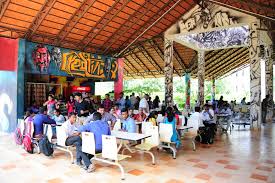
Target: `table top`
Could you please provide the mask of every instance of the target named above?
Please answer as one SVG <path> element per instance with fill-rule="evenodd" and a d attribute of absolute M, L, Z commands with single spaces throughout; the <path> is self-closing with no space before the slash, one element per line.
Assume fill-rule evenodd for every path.
<path fill-rule="evenodd" d="M 184 130 L 193 128 L 194 127 L 188 126 L 177 126 L 177 130 Z"/>
<path fill-rule="evenodd" d="M 217 117 L 223 117 L 232 116 L 230 114 L 216 114 Z"/>
<path fill-rule="evenodd" d="M 130 140 L 134 141 L 141 140 L 146 138 L 151 137 L 151 135 L 145 134 L 136 133 L 132 133 L 120 131 L 111 131 L 111 135 L 115 136 L 116 138 L 126 140 Z"/>

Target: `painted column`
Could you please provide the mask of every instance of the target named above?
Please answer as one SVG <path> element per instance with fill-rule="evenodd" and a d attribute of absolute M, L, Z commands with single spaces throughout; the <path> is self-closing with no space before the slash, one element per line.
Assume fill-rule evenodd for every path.
<path fill-rule="evenodd" d="M 189 73 L 185 73 L 185 92 L 186 100 L 185 107 L 186 109 L 190 109 L 190 93 L 191 89 L 190 84 L 191 86 L 190 82 L 191 83 L 190 73 L 188 72 Z"/>
<path fill-rule="evenodd" d="M 25 46 L 26 41 L 24 39 L 20 39 L 19 41 L 18 58 L 17 78 L 17 118 L 23 118 L 24 114 L 24 109 L 25 103 L 24 105 L 25 97 L 25 73 L 24 75 L 25 69 L 25 56 L 26 44 Z"/>
<path fill-rule="evenodd" d="M 212 83 L 211 92 L 211 97 L 212 103 L 215 99 L 215 91 L 216 87 L 215 83 L 215 79 L 212 79 Z"/>
<path fill-rule="evenodd" d="M 198 102 L 200 106 L 201 110 L 203 108 L 204 102 L 204 87 L 205 71 L 205 52 L 203 51 L 198 51 Z"/>
<path fill-rule="evenodd" d="M 166 106 L 172 106 L 173 104 L 173 41 L 166 38 L 165 37 L 164 44 L 164 58 L 165 66 L 164 70 L 165 76 L 165 102 Z"/>
<path fill-rule="evenodd" d="M 119 97 L 119 95 L 122 91 L 123 93 L 123 70 L 124 60 L 123 58 L 119 58 L 117 59 L 118 67 L 118 75 L 117 79 L 114 83 L 114 95 L 116 101 Z"/>
<path fill-rule="evenodd" d="M 273 78 L 273 60 L 271 56 L 273 47 L 271 45 L 266 48 L 266 53 L 265 68 L 266 78 L 265 76 L 266 82 L 266 94 L 269 95 L 268 108 L 267 122 L 272 120 L 273 112 Z"/>
<path fill-rule="evenodd" d="M 259 39 L 259 33 L 257 29 L 258 27 L 259 29 L 259 23 L 257 22 L 253 22 L 250 26 L 250 43 L 248 49 L 249 47 L 250 65 L 250 114 L 250 118 L 252 126 L 254 122 L 256 122 L 258 127 L 260 126 L 261 120 L 261 68 L 259 54 L 260 54 Z"/>

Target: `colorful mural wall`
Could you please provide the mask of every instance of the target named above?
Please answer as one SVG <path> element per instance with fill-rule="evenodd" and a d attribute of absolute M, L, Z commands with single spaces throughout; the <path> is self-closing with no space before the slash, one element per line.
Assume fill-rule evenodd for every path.
<path fill-rule="evenodd" d="M 117 80 L 118 65 L 115 58 L 88 53 L 75 51 L 67 49 L 60 48 L 48 45 L 44 45 L 30 42 L 26 42 L 26 66 L 25 70 L 27 73 L 40 74 L 44 74 L 62 76 L 68 76 L 83 77 L 99 79 L 112 81 Z"/>
<path fill-rule="evenodd" d="M 0 47 L 1 51 L 0 60 L 0 112 L 0 133 L 12 132 L 15 128 L 17 123 L 17 59 L 18 45 L 18 41 L 10 39 L 0 38 Z"/>

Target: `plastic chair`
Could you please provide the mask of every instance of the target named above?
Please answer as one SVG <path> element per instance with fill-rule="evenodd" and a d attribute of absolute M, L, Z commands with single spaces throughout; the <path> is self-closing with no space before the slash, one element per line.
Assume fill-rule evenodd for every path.
<path fill-rule="evenodd" d="M 146 131 L 147 129 L 151 129 L 149 128 L 153 126 L 154 125 L 150 122 L 142 122 L 142 127 L 141 125 L 142 130 L 141 130 L 143 134 L 147 134 Z"/>
<path fill-rule="evenodd" d="M 130 156 L 118 154 L 118 150 L 116 141 L 116 137 L 107 135 L 102 135 L 102 153 L 100 154 L 96 154 L 95 149 L 95 143 L 94 134 L 89 132 L 82 132 L 82 151 L 86 153 L 94 155 L 95 156 L 91 159 L 94 160 L 99 161 L 105 163 L 117 166 L 120 168 L 121 174 L 121 179 L 124 180 L 125 178 L 124 167 L 123 169 L 122 165 L 118 162 L 129 157 L 132 157 Z M 101 158 L 100 156 L 101 154 Z"/>
<path fill-rule="evenodd" d="M 171 146 L 171 144 L 176 144 L 172 142 L 171 143 L 171 138 L 173 134 L 173 129 L 172 124 L 168 124 L 160 123 L 159 126 L 160 142 L 161 142 L 160 147 L 164 148 L 168 148 L 172 150 L 173 152 L 173 158 L 176 159 L 176 151 L 177 153 L 176 149 Z M 162 144 L 164 143 L 168 144 L 166 145 Z"/>
<path fill-rule="evenodd" d="M 122 124 L 120 120 L 117 120 L 114 125 L 114 126 L 113 130 L 116 131 L 122 130 L 121 129 Z"/>
<path fill-rule="evenodd" d="M 145 139 L 145 142 L 142 143 L 135 146 L 135 148 L 139 151 L 141 151 L 150 154 L 152 158 L 152 164 L 155 165 L 155 158 L 152 152 L 150 152 L 151 149 L 155 147 L 159 146 L 159 131 L 157 126 L 149 126 L 149 124 L 146 128 L 145 134 L 148 134 L 152 136 L 150 137 Z"/>
<path fill-rule="evenodd" d="M 70 155 L 72 164 L 74 163 L 73 158 L 73 154 L 71 150 L 69 149 L 73 147 L 74 146 L 66 146 L 65 142 L 66 142 L 67 137 L 66 132 L 64 127 L 60 126 L 56 126 L 56 137 L 57 135 L 56 148 L 58 149 L 69 153 Z"/>

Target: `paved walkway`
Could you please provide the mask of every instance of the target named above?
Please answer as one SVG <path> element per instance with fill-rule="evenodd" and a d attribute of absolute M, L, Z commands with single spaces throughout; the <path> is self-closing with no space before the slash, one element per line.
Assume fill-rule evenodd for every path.
<path fill-rule="evenodd" d="M 184 147 L 179 151 L 176 161 L 172 157 L 165 152 L 154 150 L 157 158 L 157 165 L 153 166 L 150 162 L 150 156 L 137 153 L 132 158 L 122 162 L 127 173 L 125 182 L 152 183 L 198 183 L 202 182 L 215 183 L 238 183 L 236 182 L 247 183 L 268 182 L 270 183 L 275 182 L 275 124 L 268 124 L 259 131 L 257 130 L 250 131 L 249 129 L 233 130 L 232 135 L 220 135 L 212 146 L 200 145 L 194 153 L 191 146 L 188 140 L 183 141 Z M 100 163 L 96 164 L 96 172 L 92 173 L 87 173 L 75 165 L 70 164 L 69 157 L 64 153 L 60 151 L 55 151 L 53 158 L 49 158 L 42 155 L 34 154 L 32 155 L 25 152 L 22 147 L 16 146 L 10 136 L 0 136 L 0 183 L 16 183 L 31 182 L 38 183 L 42 182 L 51 183 L 60 183 L 81 182 L 85 183 L 98 182 L 105 182 L 107 183 L 120 182 L 120 173 L 118 168 Z"/>

